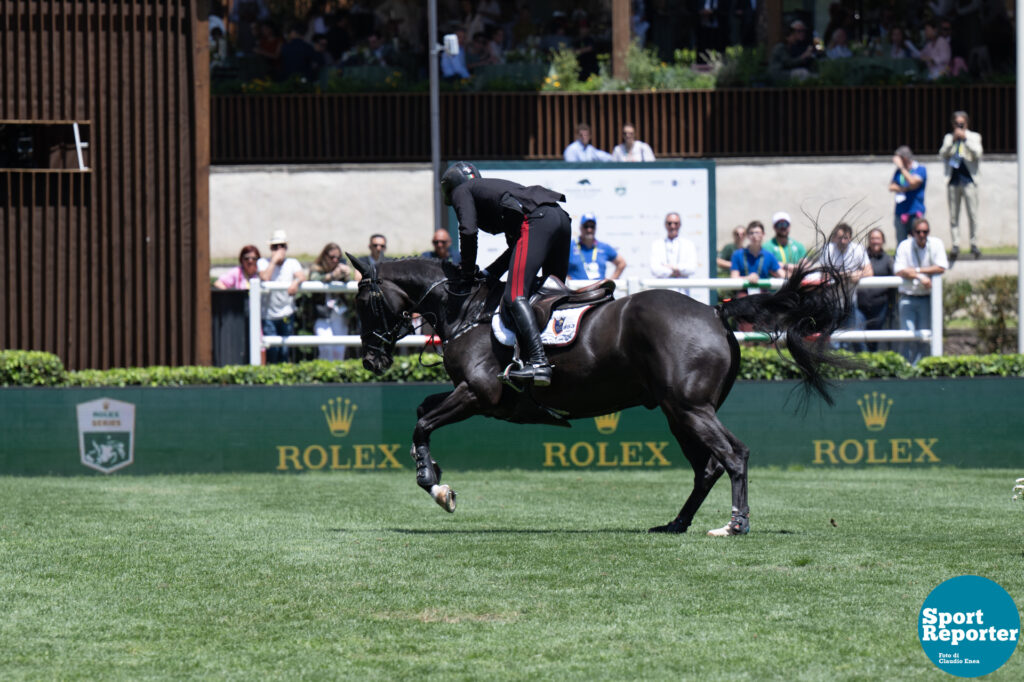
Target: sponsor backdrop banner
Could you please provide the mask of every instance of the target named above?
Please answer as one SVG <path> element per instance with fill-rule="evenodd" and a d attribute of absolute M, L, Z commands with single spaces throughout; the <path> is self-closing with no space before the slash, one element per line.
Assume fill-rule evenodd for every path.
<path fill-rule="evenodd" d="M 417 405 L 428 395 L 449 389 L 440 384 L 376 384 L 293 387 L 217 387 L 70 389 L 0 388 L 0 474 L 108 475 L 233 471 L 278 472 L 377 470 L 413 472 L 409 452 Z M 1024 435 L 1018 404 L 1024 383 L 1020 378 L 845 382 L 839 388 L 833 409 L 814 399 L 805 412 L 794 412 L 799 395 L 795 382 L 742 382 L 736 385 L 721 412 L 722 421 L 751 448 L 750 464 L 836 468 L 882 466 L 1020 467 L 1020 444 Z M 438 430 L 432 438 L 432 452 L 447 470 L 505 468 L 563 470 L 587 468 L 660 469 L 688 466 L 660 411 L 635 408 L 611 415 L 574 421 L 573 428 L 511 424 L 479 416 Z"/>
<path fill-rule="evenodd" d="M 573 239 L 578 238 L 580 215 L 593 212 L 597 220 L 597 239 L 614 247 L 627 263 L 623 278 L 645 278 L 653 276 L 650 270 L 651 243 L 665 238 L 664 218 L 668 212 L 679 212 L 681 220 L 680 236 L 688 239 L 696 246 L 698 261 L 697 278 L 715 277 L 715 166 L 713 161 L 682 161 L 635 163 L 598 163 L 576 164 L 544 162 L 482 162 L 476 164 L 484 177 L 497 177 L 526 185 L 540 185 L 564 194 L 567 200 L 563 207 L 572 218 Z M 506 249 L 505 237 L 492 235 L 480 231 L 478 265 L 483 268 Z M 706 303 L 710 300 L 708 290 L 693 290 L 690 295 Z M 449 223 L 454 233 L 458 224 L 453 210 L 449 209 Z"/>

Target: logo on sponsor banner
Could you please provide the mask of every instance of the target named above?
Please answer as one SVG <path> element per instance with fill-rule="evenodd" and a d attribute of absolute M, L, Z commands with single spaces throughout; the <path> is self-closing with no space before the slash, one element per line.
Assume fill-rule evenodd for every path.
<path fill-rule="evenodd" d="M 628 467 L 669 467 L 673 465 L 664 452 L 669 445 L 669 441 L 622 441 L 616 442 L 583 440 L 573 443 L 557 442 L 543 442 L 544 458 L 542 466 L 546 468 Z M 617 429 L 620 421 L 621 411 L 595 417 L 594 422 L 598 432 L 605 435 L 613 434 Z"/>
<path fill-rule="evenodd" d="M 848 438 L 844 440 L 818 439 L 812 440 L 813 454 L 812 463 L 820 465 L 937 463 L 941 461 L 935 449 L 940 439 L 912 435 L 908 437 L 894 437 L 884 440 L 873 438 Z M 884 393 L 874 391 L 855 400 L 859 413 L 867 432 L 881 432 L 886 428 L 894 401 Z"/>
<path fill-rule="evenodd" d="M 107 474 L 132 464 L 134 459 L 134 440 L 135 408 L 133 404 L 106 398 L 101 398 L 96 400 L 77 404 L 77 415 L 80 458 L 83 465 Z"/>
<path fill-rule="evenodd" d="M 894 401 L 890 399 L 883 393 L 873 392 L 870 394 L 865 394 L 862 399 L 857 399 L 857 404 L 859 408 L 866 428 L 870 431 L 879 431 L 884 429 L 891 409 Z"/>
<path fill-rule="evenodd" d="M 619 183 L 614 189 L 615 194 L 618 196 L 625 196 L 627 189 L 625 183 Z"/>
<path fill-rule="evenodd" d="M 617 428 L 621 412 L 616 412 L 610 414 L 598 416 L 594 418 L 595 424 L 598 431 L 603 434 L 611 434 L 615 432 Z"/>
<path fill-rule="evenodd" d="M 397 457 L 400 444 L 376 443 L 357 443 L 350 445 L 334 443 L 310 443 L 276 445 L 276 471 L 332 470 L 403 468 Z M 337 396 L 320 405 L 327 429 L 334 438 L 347 438 L 351 433 L 358 405 L 348 398 Z"/>
<path fill-rule="evenodd" d="M 349 434 L 354 416 L 358 406 L 348 399 L 343 399 L 339 397 L 336 403 L 334 398 L 328 400 L 328 403 L 321 406 L 323 412 L 329 428 L 332 435 L 336 437 L 344 437 Z"/>
<path fill-rule="evenodd" d="M 577 181 L 577 184 L 582 185 L 590 185 L 591 181 L 587 178 L 584 178 Z"/>

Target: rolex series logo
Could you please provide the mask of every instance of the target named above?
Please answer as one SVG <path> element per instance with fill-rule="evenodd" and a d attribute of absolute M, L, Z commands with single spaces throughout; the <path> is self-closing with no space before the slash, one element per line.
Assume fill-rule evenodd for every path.
<path fill-rule="evenodd" d="M 885 393 L 873 392 L 869 395 L 865 394 L 862 399 L 858 399 L 857 402 L 866 427 L 870 431 L 880 431 L 885 427 L 889 413 L 893 404 L 893 399 L 888 399 Z"/>
<path fill-rule="evenodd" d="M 611 434 L 616 431 L 621 412 L 616 412 L 614 413 L 595 417 L 594 419 L 598 432 L 604 434 Z"/>
<path fill-rule="evenodd" d="M 346 437 L 350 431 L 355 412 L 358 408 L 357 404 L 352 403 L 350 399 L 344 399 L 340 398 L 334 399 L 329 399 L 327 404 L 321 406 L 325 416 L 326 421 L 332 435 L 338 437 Z"/>

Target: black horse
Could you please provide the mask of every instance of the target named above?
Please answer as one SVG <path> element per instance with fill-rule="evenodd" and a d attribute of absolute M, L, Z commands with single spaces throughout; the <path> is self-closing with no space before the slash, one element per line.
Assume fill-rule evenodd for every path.
<path fill-rule="evenodd" d="M 503 283 L 479 281 L 468 296 L 449 295 L 447 264 L 420 258 L 387 261 L 369 269 L 350 257 L 362 274 L 355 306 L 362 326 L 363 365 L 379 375 L 391 365 L 395 341 L 410 332 L 413 313 L 432 323 L 443 342 L 443 363 L 456 388 L 427 397 L 418 408 L 411 455 L 417 464 L 417 482 L 449 513 L 455 510 L 455 492 L 440 482 L 442 471 L 429 452 L 432 431 L 478 414 L 514 422 L 569 425 L 565 420 L 589 418 L 639 405 L 661 408 L 695 475 L 693 489 L 674 521 L 650 531 L 684 533 L 715 482 L 726 471 L 732 484 L 732 517 L 724 527 L 709 532 L 712 536 L 748 533 L 747 469 L 749 449 L 718 420 L 717 412 L 731 390 L 740 368 L 740 350 L 728 321 L 745 321 L 777 338 L 785 334 L 785 343 L 806 387 L 817 392 L 830 404 L 829 387 L 821 372 L 823 365 L 842 363 L 828 348 L 827 338 L 846 317 L 849 305 L 846 280 L 832 268 L 800 266 L 779 291 L 736 298 L 712 307 L 670 290 L 648 290 L 594 307 L 588 311 L 576 340 L 569 346 L 548 348 L 554 375 L 550 386 L 517 392 L 498 379 L 514 353 L 494 339 L 489 323 L 498 303 Z"/>

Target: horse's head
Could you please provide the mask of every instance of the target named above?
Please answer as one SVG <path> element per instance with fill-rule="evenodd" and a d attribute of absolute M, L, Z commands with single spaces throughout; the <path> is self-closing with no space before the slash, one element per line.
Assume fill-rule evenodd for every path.
<path fill-rule="evenodd" d="M 382 279 L 376 266 L 371 263 L 368 267 L 360 260 L 347 254 L 350 261 L 361 274 L 356 301 L 356 311 L 360 322 L 363 359 L 363 366 L 376 374 L 383 374 L 392 364 L 395 345 L 398 340 L 411 332 L 410 298 L 393 282 Z"/>

